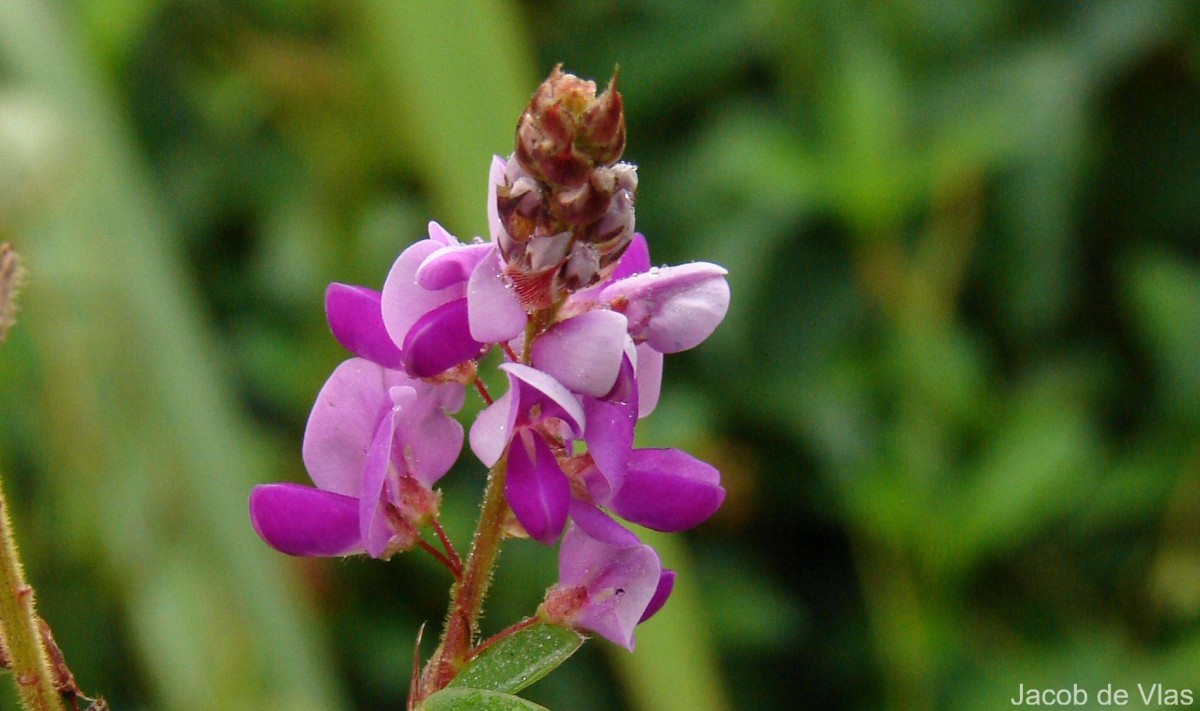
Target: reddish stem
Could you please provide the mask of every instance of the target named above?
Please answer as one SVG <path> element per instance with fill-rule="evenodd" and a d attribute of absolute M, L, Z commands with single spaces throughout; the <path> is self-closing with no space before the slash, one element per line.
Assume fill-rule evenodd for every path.
<path fill-rule="evenodd" d="M 502 640 L 541 621 L 538 617 L 534 616 L 521 621 L 499 632 L 478 645 L 469 651 L 467 655 L 468 661 L 472 660 L 492 646 Z"/>
<path fill-rule="evenodd" d="M 481 397 L 487 405 L 493 404 L 493 399 L 487 389 L 486 386 L 480 378 L 477 375 L 474 380 L 474 384 Z"/>
<path fill-rule="evenodd" d="M 456 563 L 430 544 L 422 539 L 418 539 L 417 544 L 420 548 L 428 553 L 445 566 L 452 574 L 456 581 L 461 579 L 461 563 Z"/>
<path fill-rule="evenodd" d="M 461 571 L 462 565 L 462 561 L 460 557 L 439 521 L 433 520 L 432 526 L 442 545 L 448 558 L 454 563 L 456 568 Z"/>

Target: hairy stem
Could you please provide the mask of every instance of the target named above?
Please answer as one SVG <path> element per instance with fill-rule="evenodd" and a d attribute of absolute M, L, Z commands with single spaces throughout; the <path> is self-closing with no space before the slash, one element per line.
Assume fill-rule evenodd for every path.
<path fill-rule="evenodd" d="M 461 578 L 451 589 L 451 604 L 441 642 L 423 673 L 420 697 L 424 698 L 447 685 L 465 664 L 478 632 L 478 622 L 492 577 L 493 568 L 500 549 L 505 524 L 509 510 L 504 495 L 504 486 L 506 475 L 506 459 L 502 458 L 489 472 L 480 519 Z"/>
<path fill-rule="evenodd" d="M 42 642 L 34 607 L 33 590 L 25 581 L 2 489 L 0 487 L 0 627 L 8 657 L 21 701 L 26 711 L 65 711 L 54 681 Z"/>

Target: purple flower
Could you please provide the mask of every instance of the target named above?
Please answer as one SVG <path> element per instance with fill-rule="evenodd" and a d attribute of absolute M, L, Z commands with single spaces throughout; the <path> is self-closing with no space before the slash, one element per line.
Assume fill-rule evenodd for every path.
<path fill-rule="evenodd" d="M 566 523 L 571 497 L 569 482 L 559 463 L 571 441 L 582 437 L 585 424 L 584 412 L 578 400 L 563 386 L 551 377 L 531 367 L 515 363 L 507 363 L 499 366 L 508 374 L 510 389 L 479 415 L 470 431 L 470 446 L 480 460 L 490 468 L 507 453 L 506 496 L 514 514 L 530 536 L 549 546 L 558 537 Z"/>
<path fill-rule="evenodd" d="M 265 542 L 284 553 L 306 556 L 334 556 L 365 552 L 374 557 L 387 557 L 416 543 L 416 529 L 436 513 L 438 497 L 431 487 L 450 469 L 462 448 L 463 429 L 447 412 L 457 412 L 464 400 L 464 388 L 457 383 L 429 384 L 359 357 L 340 364 L 321 390 L 309 419 L 303 446 L 303 460 L 316 489 L 287 483 L 256 486 L 250 497 L 250 512 L 255 529 Z"/>
<path fill-rule="evenodd" d="M 520 334 L 526 324 L 526 314 L 505 280 L 496 247 L 485 243 L 462 244 L 435 221 L 429 224 L 430 238 L 415 243 L 402 252 L 389 273 L 380 296 L 381 321 L 392 342 L 399 345 L 404 369 L 414 377 L 432 377 L 481 355 L 490 344 L 508 340 Z"/>
<path fill-rule="evenodd" d="M 675 579 L 674 572 L 663 568 L 657 553 L 626 530 L 624 536 L 594 537 L 577 524 L 567 528 L 562 540 L 559 557 L 559 582 L 549 592 L 539 611 L 548 622 L 582 628 L 593 632 L 631 651 L 635 647 L 634 628 L 660 609 L 670 595 Z"/>
<path fill-rule="evenodd" d="M 470 431 L 470 446 L 483 463 L 492 466 L 507 453 L 506 496 L 515 516 L 532 538 L 548 545 L 557 539 L 570 517 L 594 536 L 615 539 L 623 529 L 602 510 L 608 509 L 627 520 L 661 531 L 679 531 L 698 525 L 714 513 L 725 497 L 716 468 L 675 449 L 632 449 L 637 409 L 637 389 L 630 360 L 625 356 L 618 376 L 609 387 L 607 397 L 576 396 L 550 375 L 528 366 L 512 363 L 500 366 L 508 374 L 511 389 L 480 414 Z M 575 442 L 583 438 L 587 445 L 586 454 L 573 454 Z"/>

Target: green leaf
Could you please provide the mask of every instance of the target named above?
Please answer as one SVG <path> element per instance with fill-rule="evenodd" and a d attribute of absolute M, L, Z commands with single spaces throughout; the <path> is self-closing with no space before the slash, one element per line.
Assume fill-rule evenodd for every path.
<path fill-rule="evenodd" d="M 486 690 L 467 688 L 447 688 L 428 698 L 421 707 L 422 711 L 546 711 L 545 707 L 515 696 Z"/>
<path fill-rule="evenodd" d="M 555 625 L 537 624 L 505 638 L 483 652 L 455 677 L 450 686 L 506 692 L 516 692 L 539 680 L 577 651 L 585 638 L 575 631 Z"/>

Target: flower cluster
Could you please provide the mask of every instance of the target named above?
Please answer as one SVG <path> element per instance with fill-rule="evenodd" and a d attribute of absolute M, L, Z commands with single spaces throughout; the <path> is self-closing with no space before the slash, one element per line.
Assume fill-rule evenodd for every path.
<path fill-rule="evenodd" d="M 457 460 L 466 438 L 474 455 L 502 480 L 509 535 L 525 535 L 545 545 L 560 541 L 559 579 L 538 612 L 545 621 L 587 629 L 632 650 L 634 627 L 667 601 L 675 576 L 619 519 L 662 531 L 681 531 L 703 522 L 721 505 L 724 495 L 716 469 L 680 450 L 634 448 L 635 424 L 653 411 L 659 395 L 664 355 L 692 348 L 708 337 L 726 314 L 730 295 L 723 268 L 708 263 L 652 268 L 646 240 L 634 231 L 635 167 L 618 161 L 626 142 L 621 100 L 613 85 L 597 97 L 595 84 L 555 70 L 535 95 L 518 124 L 516 152 L 507 159 L 494 158 L 490 173 L 488 209 L 490 241 L 461 242 L 435 222 L 429 224 L 428 237 L 402 251 L 379 290 L 333 283 L 326 292 L 326 314 L 334 337 L 355 356 L 338 367 L 318 395 L 305 434 L 302 458 L 316 488 L 291 484 L 259 485 L 250 496 L 251 519 L 261 539 L 282 552 L 305 556 L 339 556 L 362 552 L 380 559 L 422 544 L 422 528 L 436 525 L 440 495 L 433 487 Z M 477 375 L 482 358 L 499 347 L 508 391 L 493 400 Z M 467 385 L 476 385 L 488 403 L 465 434 L 453 415 L 462 406 Z"/>

